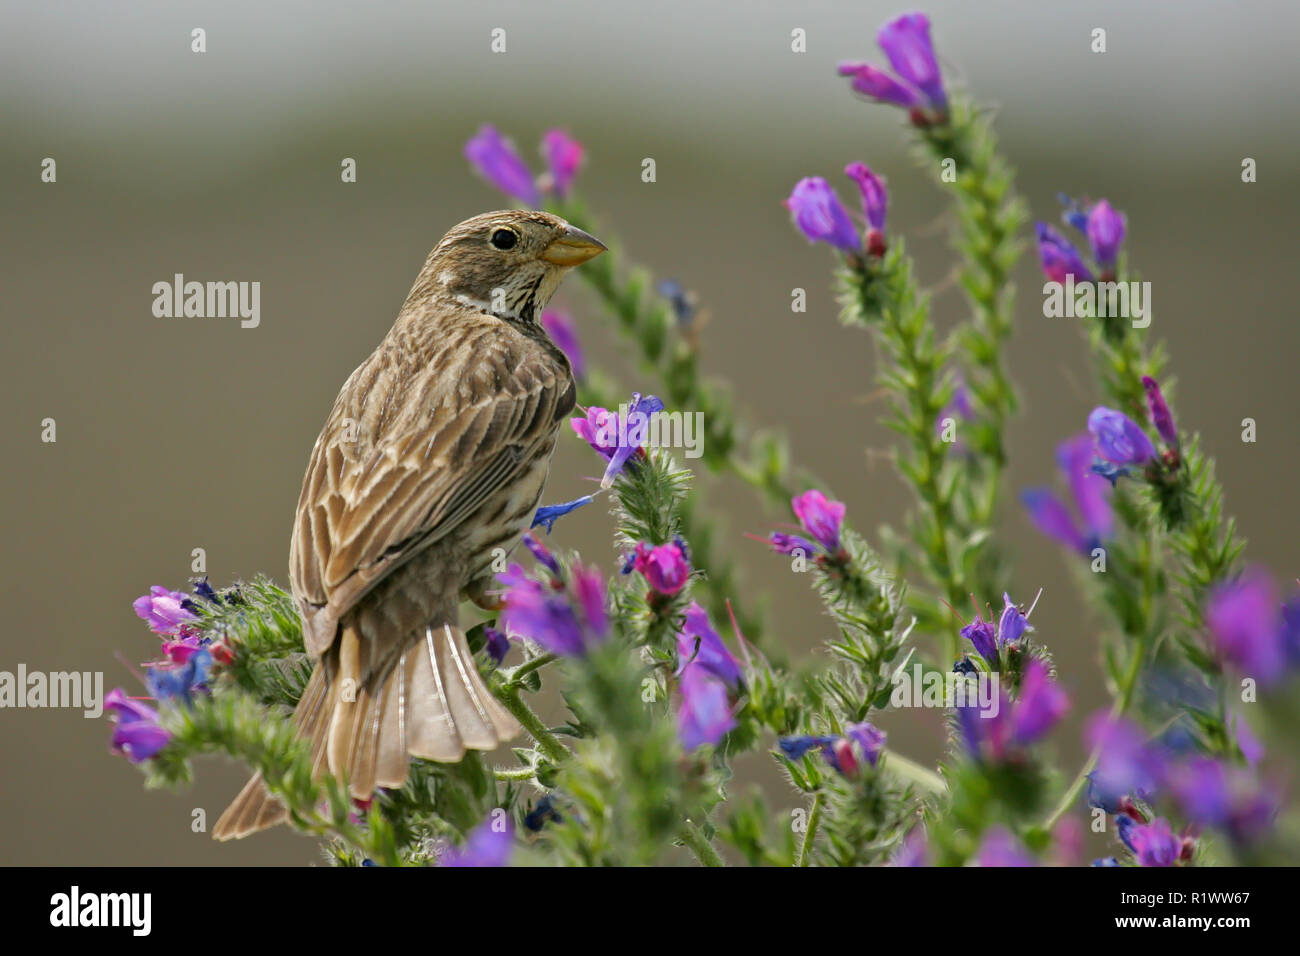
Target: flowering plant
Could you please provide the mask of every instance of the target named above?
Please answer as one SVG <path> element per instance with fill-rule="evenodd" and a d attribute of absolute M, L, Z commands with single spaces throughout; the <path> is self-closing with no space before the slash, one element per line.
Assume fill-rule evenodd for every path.
<path fill-rule="evenodd" d="M 1095 368 L 1096 407 L 1085 421 L 1063 422 L 1056 463 L 1062 486 L 1022 489 L 1024 520 L 1063 546 L 1084 590 L 1104 611 L 1100 655 L 1112 703 L 1087 721 L 1086 761 L 1074 770 L 1057 766 L 1052 746 L 1072 702 L 1051 655 L 1051 637 L 1033 624 L 1033 580 L 1013 579 L 1009 551 L 994 533 L 1003 510 L 1007 431 L 1019 404 L 1004 359 L 1015 313 L 1010 280 L 1028 218 L 986 114 L 943 79 L 926 15 L 914 12 L 887 23 L 877 37 L 889 68 L 862 61 L 838 66 L 854 93 L 901 110 L 923 161 L 951 172 L 940 179 L 957 211 L 954 239 L 970 314 L 949 337 L 938 336 L 903 237 L 887 231 L 888 185 L 860 159 L 849 157 L 842 180 L 807 176 L 784 199 L 798 234 L 830 248 L 844 325 L 866 332 L 877 348 L 897 471 L 915 499 L 908 519 L 871 542 L 848 522 L 850 506 L 790 463 L 782 440 L 741 420 L 721 387 L 701 373 L 694 297 L 671 279 L 656 283 L 613 251 L 578 272 L 613 325 L 641 355 L 647 393 L 631 396 L 585 357 L 570 314 L 552 310 L 541 321 L 577 373 L 581 404 L 568 438 L 590 444 L 615 526 L 616 551 L 582 558 L 563 547 L 563 517 L 596 495 L 540 508 L 522 558 L 499 569 L 501 610 L 468 633 L 495 694 L 528 734 L 509 762 L 472 753 L 455 765 L 414 760 L 407 784 L 358 804 L 340 780 L 319 777 L 288 719 L 311 670 L 290 595 L 264 577 L 218 591 L 200 580 L 189 594 L 155 586 L 134 608 L 163 642 L 140 695 L 111 694 L 112 747 L 142 769 L 151 786 L 190 780 L 194 755 L 218 750 L 248 763 L 289 810 L 292 826 L 320 838 L 331 861 L 346 865 L 654 864 L 688 854 L 704 865 L 1177 865 L 1295 861 L 1278 818 L 1289 810 L 1263 741 L 1288 739 L 1297 717 L 1288 700 L 1300 663 L 1300 597 L 1285 599 L 1266 570 L 1249 565 L 1196 430 L 1174 415 L 1163 348 L 1138 324 L 1096 310 L 1083 344 Z M 705 431 L 700 468 L 731 475 L 798 523 L 759 539 L 811 581 L 830 619 L 826 665 L 793 667 L 748 601 L 689 470 L 627 420 L 668 410 L 701 414 Z M 486 125 L 464 147 L 474 171 L 512 200 L 593 226 L 575 188 L 586 150 L 568 132 L 548 131 L 540 145 L 545 171 L 535 176 L 508 138 Z M 1045 279 L 1074 285 L 1128 282 L 1127 217 L 1108 203 L 1067 200 L 1061 228 L 1040 221 L 1034 233 Z M 880 715 L 918 705 L 942 708 L 948 720 L 947 755 L 928 767 L 891 748 Z M 764 795 L 733 795 L 729 783 L 738 756 L 766 752 L 800 801 L 792 820 Z M 535 709 L 544 680 L 561 689 L 565 722 L 548 726 Z M 1002 609 L 953 621 L 969 598 Z M 1088 830 L 1109 843 L 1100 857 L 1084 852 Z M 859 216 L 839 196 L 845 184 L 856 190 Z"/>

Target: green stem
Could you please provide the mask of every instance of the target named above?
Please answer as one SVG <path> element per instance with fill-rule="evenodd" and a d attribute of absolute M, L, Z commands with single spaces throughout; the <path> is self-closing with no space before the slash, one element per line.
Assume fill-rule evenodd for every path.
<path fill-rule="evenodd" d="M 811 859 L 811 852 L 820 823 L 824 798 L 822 793 L 816 793 L 810 811 L 805 832 L 799 848 L 795 863 L 796 867 L 806 867 L 810 865 Z"/>
<path fill-rule="evenodd" d="M 506 685 L 499 690 L 498 697 L 506 708 L 531 735 L 548 758 L 557 763 L 565 762 L 570 755 L 569 750 L 551 733 L 532 709 L 521 698 L 518 686 Z"/>
<path fill-rule="evenodd" d="M 493 773 L 496 780 L 530 780 L 535 778 L 536 774 L 535 770 L 529 766 L 522 768 L 494 768 Z"/>
<path fill-rule="evenodd" d="M 509 672 L 506 676 L 506 682 L 508 686 L 517 687 L 521 686 L 523 677 L 558 659 L 556 654 L 547 652 L 524 662 Z"/>
<path fill-rule="evenodd" d="M 703 866 L 710 867 L 722 867 L 726 865 L 711 843 L 703 834 L 696 825 L 689 820 L 685 820 L 679 831 L 679 836 L 683 844 L 689 848 Z"/>

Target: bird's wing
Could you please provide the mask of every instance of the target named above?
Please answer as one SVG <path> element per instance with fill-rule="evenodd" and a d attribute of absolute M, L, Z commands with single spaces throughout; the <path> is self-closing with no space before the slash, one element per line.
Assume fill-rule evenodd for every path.
<path fill-rule="evenodd" d="M 321 655 L 333 641 L 336 622 L 376 583 L 422 549 L 445 536 L 527 466 L 574 404 L 574 385 L 566 367 L 537 347 L 498 334 L 479 338 L 453 353 L 468 356 L 459 369 L 440 362 L 427 383 L 419 378 L 400 386 L 401 372 L 362 367 L 345 388 L 313 452 L 299 502 L 291 548 L 291 584 L 309 626 L 316 615 L 321 626 L 304 628 L 307 649 Z M 341 423 L 350 407 L 360 430 L 375 429 L 374 437 L 348 436 Z M 378 412 L 363 405 L 381 402 Z"/>

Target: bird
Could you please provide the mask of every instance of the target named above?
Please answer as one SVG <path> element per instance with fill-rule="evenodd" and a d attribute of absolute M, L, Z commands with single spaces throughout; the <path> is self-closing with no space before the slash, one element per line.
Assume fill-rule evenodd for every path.
<path fill-rule="evenodd" d="M 346 779 L 351 798 L 368 801 L 377 788 L 401 788 L 412 758 L 456 763 L 470 750 L 490 750 L 517 735 L 520 727 L 482 680 L 457 618 L 462 598 L 495 610 L 492 571 L 532 524 L 561 424 L 576 404 L 576 384 L 567 358 L 541 326 L 541 313 L 566 272 L 607 250 L 602 242 L 558 217 L 541 211 L 507 210 L 477 215 L 453 227 L 430 252 L 387 336 L 344 383 L 312 451 L 297 506 L 290 546 L 290 585 L 313 670 L 293 714 L 296 733 L 310 743 L 312 774 Z M 219 819 L 212 833 L 218 841 L 241 838 L 287 820 L 288 812 L 257 775 L 250 780 Z"/>

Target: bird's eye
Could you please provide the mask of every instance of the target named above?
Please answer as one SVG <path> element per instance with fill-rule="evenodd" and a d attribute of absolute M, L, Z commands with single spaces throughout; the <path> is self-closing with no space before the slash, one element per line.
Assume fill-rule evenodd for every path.
<path fill-rule="evenodd" d="M 519 236 L 513 229 L 501 228 L 493 231 L 490 238 L 490 242 L 493 247 L 499 250 L 508 250 L 512 248 L 518 243 Z"/>

